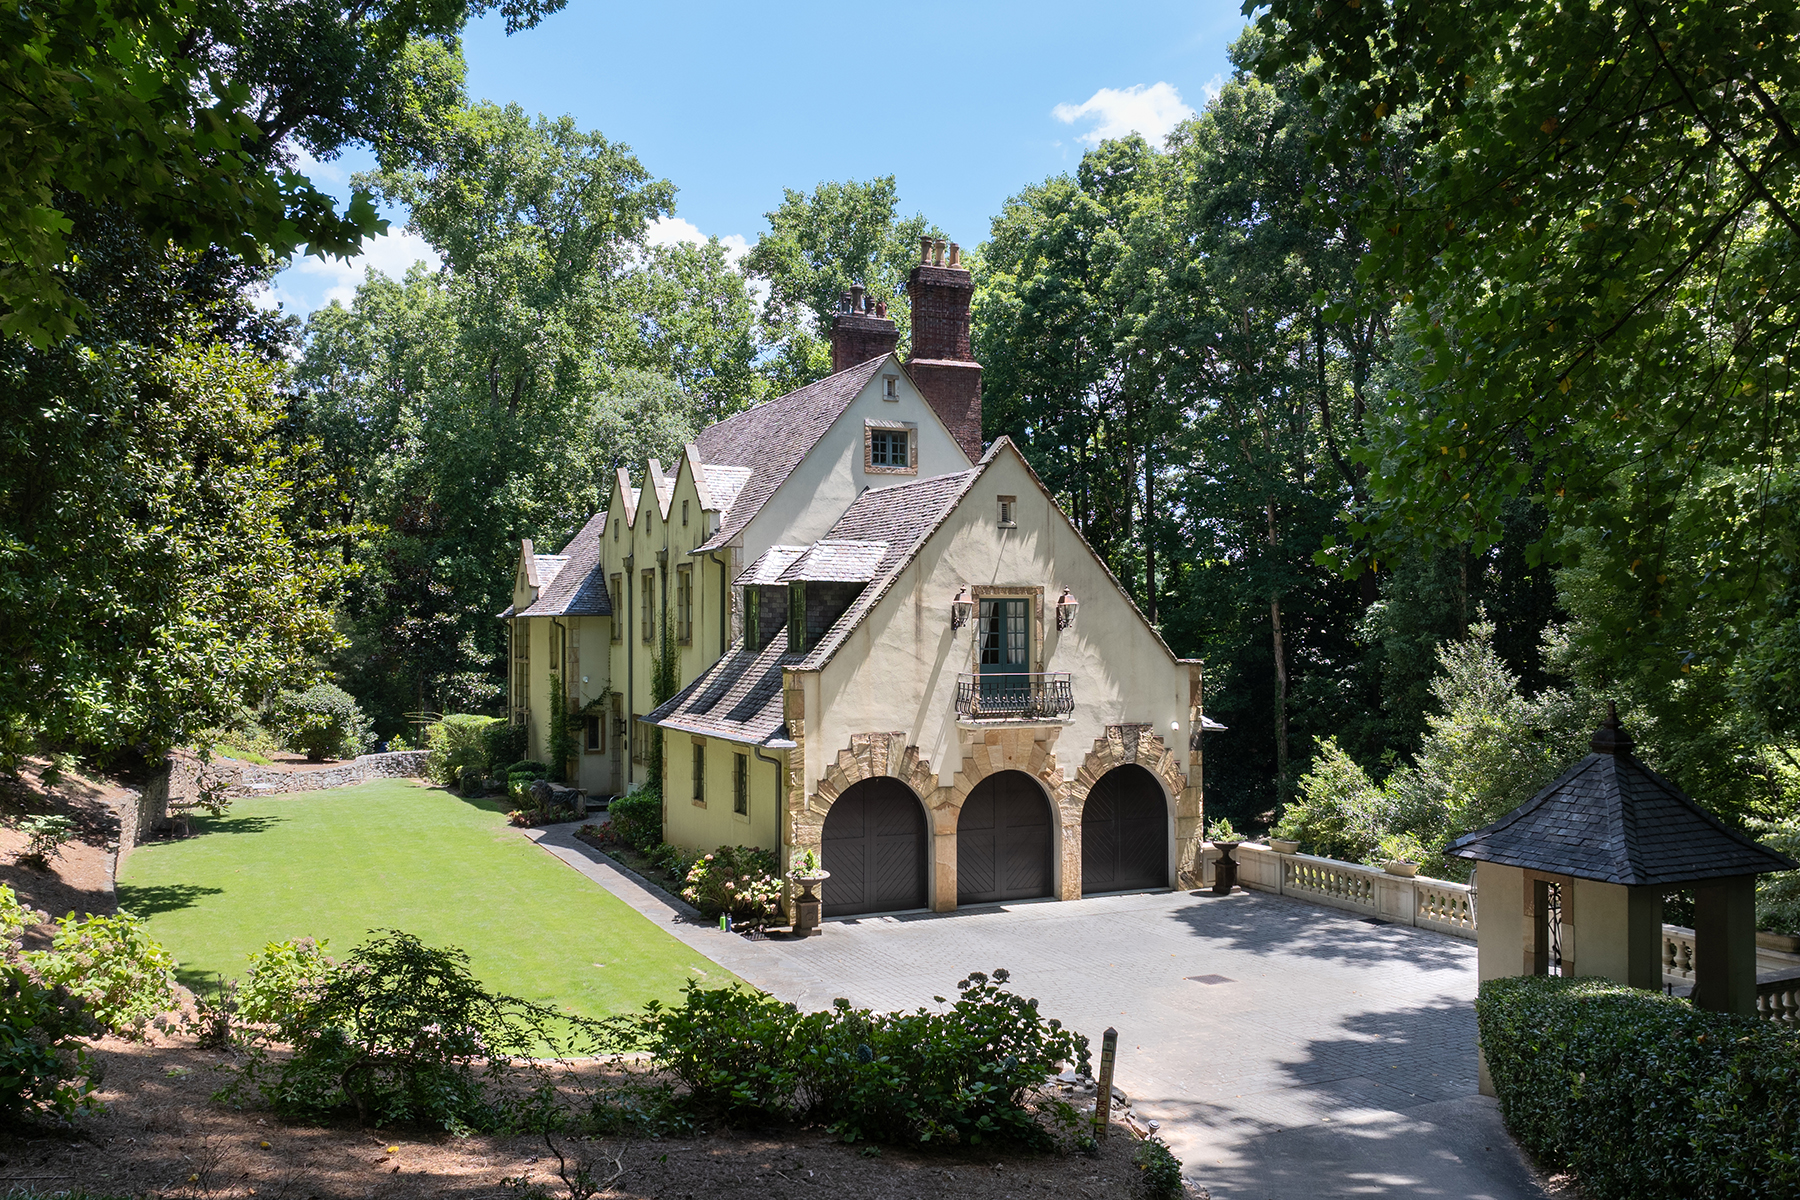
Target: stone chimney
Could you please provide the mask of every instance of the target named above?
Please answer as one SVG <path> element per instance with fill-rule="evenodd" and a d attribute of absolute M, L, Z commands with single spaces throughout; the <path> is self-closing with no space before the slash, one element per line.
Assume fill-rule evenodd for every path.
<path fill-rule="evenodd" d="M 834 317 L 830 334 L 832 351 L 832 369 L 835 373 L 882 356 L 896 349 L 899 335 L 895 322 L 887 316 L 885 301 L 872 304 L 863 286 L 860 282 L 841 294 L 837 313 Z"/>
<path fill-rule="evenodd" d="M 982 368 L 972 356 L 970 311 L 973 291 L 972 273 L 961 265 L 959 245 L 927 237 L 921 239 L 921 261 L 910 274 L 908 288 L 911 301 L 911 356 L 906 365 L 913 381 L 962 446 L 971 461 L 979 460 L 983 452 L 981 389 Z"/>

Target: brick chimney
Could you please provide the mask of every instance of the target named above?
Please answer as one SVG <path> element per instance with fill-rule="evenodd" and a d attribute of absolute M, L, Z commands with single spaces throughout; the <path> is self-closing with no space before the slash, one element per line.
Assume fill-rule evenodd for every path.
<path fill-rule="evenodd" d="M 911 301 L 912 356 L 906 364 L 910 377 L 974 462 L 983 452 L 981 392 L 982 369 L 972 356 L 970 310 L 973 291 L 972 273 L 960 263 L 960 248 L 955 244 L 927 237 L 921 239 L 921 262 L 910 274 L 908 288 Z"/>
<path fill-rule="evenodd" d="M 896 350 L 899 335 L 895 322 L 887 317 L 885 301 L 872 304 L 862 285 L 858 284 L 840 295 L 838 311 L 833 320 L 831 329 L 832 369 L 834 374 Z"/>

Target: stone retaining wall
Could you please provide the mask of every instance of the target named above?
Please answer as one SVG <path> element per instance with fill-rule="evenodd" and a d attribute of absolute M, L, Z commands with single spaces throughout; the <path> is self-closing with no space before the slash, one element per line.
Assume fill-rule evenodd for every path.
<path fill-rule="evenodd" d="M 385 778 L 423 777 L 428 751 L 409 750 L 359 756 L 350 762 L 304 771 L 278 771 L 253 765 L 245 765 L 237 769 L 230 786 L 233 794 L 271 794 L 319 790 Z M 220 770 L 219 775 L 229 778 L 229 773 Z"/>

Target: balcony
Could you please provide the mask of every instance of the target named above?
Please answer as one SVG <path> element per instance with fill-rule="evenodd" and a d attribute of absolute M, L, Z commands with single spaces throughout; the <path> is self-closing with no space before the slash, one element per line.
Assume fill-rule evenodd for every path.
<path fill-rule="evenodd" d="M 973 674 L 962 673 L 958 675 L 957 712 L 959 716 L 972 719 L 1027 720 L 1064 717 L 1074 711 L 1070 676 L 1066 673 Z"/>

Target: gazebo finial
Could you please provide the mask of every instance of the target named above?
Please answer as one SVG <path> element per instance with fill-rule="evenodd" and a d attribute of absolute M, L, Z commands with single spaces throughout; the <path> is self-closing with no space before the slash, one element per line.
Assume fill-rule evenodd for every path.
<path fill-rule="evenodd" d="M 1593 752 L 1612 755 L 1630 754 L 1636 742 L 1619 722 L 1614 701 L 1608 700 L 1608 715 L 1591 737 L 1590 746 Z"/>

